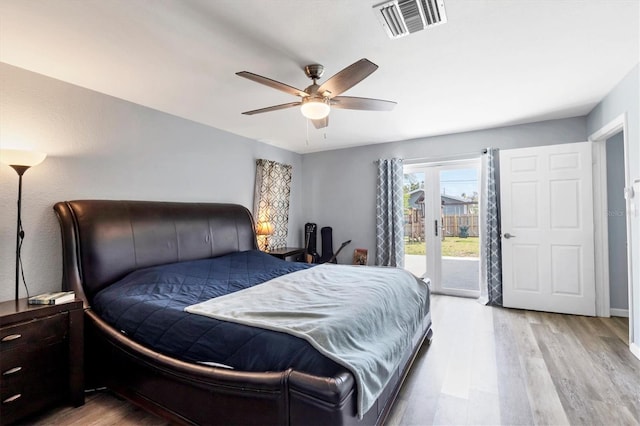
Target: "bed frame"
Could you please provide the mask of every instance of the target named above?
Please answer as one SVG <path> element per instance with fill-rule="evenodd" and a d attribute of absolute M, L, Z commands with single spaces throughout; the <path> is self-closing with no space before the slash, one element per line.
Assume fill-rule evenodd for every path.
<path fill-rule="evenodd" d="M 383 423 L 390 410 L 414 358 L 424 341 L 431 339 L 431 319 L 428 315 L 392 380 L 370 410 L 359 420 L 356 415 L 356 399 L 354 378 L 346 369 L 332 377 L 318 377 L 291 369 L 277 372 L 244 372 L 211 367 L 182 361 L 163 355 L 133 341 L 103 321 L 91 308 L 92 299 L 97 292 L 139 268 L 168 263 L 212 257 L 257 248 L 253 220 L 248 210 L 240 205 L 220 204 L 98 200 L 76 200 L 56 203 L 54 207 L 61 226 L 63 253 L 63 289 L 76 291 L 76 297 L 85 301 L 85 344 L 86 388 L 105 386 L 144 409 L 176 422 L 187 424 L 262 425 L 358 425 Z"/>

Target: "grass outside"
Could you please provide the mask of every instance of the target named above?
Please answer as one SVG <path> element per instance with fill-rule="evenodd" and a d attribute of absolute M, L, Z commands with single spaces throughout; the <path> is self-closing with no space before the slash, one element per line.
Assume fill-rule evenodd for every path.
<path fill-rule="evenodd" d="M 479 257 L 479 237 L 473 237 L 463 238 L 455 237 L 446 237 L 442 242 L 442 256 L 449 257 Z M 405 255 L 426 255 L 426 250 L 424 242 L 405 242 Z"/>

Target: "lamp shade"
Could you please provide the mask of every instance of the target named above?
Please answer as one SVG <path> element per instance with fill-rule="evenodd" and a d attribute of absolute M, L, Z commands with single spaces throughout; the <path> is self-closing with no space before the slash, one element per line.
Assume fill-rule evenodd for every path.
<path fill-rule="evenodd" d="M 259 221 L 257 225 L 256 230 L 256 234 L 259 235 L 269 235 L 273 234 L 274 230 L 273 226 L 270 222 L 266 221 Z"/>
<path fill-rule="evenodd" d="M 322 119 L 328 116 L 330 111 L 330 107 L 328 103 L 323 99 L 315 97 L 310 97 L 302 100 L 301 111 L 306 118 L 314 120 L 318 119 Z"/>
<path fill-rule="evenodd" d="M 46 153 L 37 152 L 33 151 L 9 149 L 0 149 L 0 162 L 10 166 L 20 166 L 31 167 L 40 164 L 46 157 Z"/>

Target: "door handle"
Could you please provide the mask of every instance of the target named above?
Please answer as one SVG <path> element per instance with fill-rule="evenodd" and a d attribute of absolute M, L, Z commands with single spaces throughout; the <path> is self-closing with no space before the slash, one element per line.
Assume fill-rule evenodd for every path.
<path fill-rule="evenodd" d="M 509 233 L 505 233 L 504 236 L 505 239 L 515 238 L 515 235 L 513 235 Z"/>
<path fill-rule="evenodd" d="M 437 238 L 438 234 L 438 220 L 435 220 L 434 223 L 434 229 L 435 235 Z"/>

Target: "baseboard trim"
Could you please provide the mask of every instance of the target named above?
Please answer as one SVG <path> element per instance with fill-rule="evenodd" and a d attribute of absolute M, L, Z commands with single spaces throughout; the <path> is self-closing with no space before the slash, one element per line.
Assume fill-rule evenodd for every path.
<path fill-rule="evenodd" d="M 629 317 L 629 311 L 628 309 L 624 309 L 610 308 L 610 316 L 621 317 Z"/>
<path fill-rule="evenodd" d="M 630 346 L 630 350 L 635 357 L 639 359 L 640 359 L 640 346 L 634 343 L 632 343 L 628 346 Z"/>

